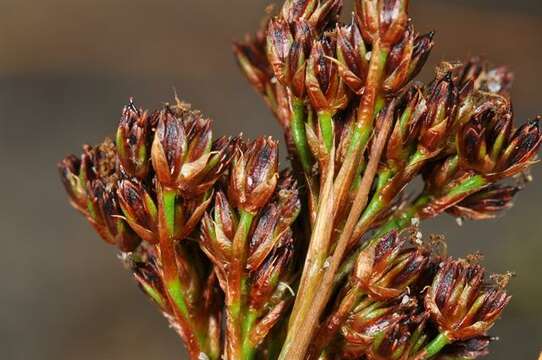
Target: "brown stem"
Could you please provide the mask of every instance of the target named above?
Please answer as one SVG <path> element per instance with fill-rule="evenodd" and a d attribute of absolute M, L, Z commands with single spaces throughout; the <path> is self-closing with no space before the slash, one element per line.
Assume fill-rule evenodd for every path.
<path fill-rule="evenodd" d="M 336 214 L 337 210 L 344 202 L 346 198 L 354 177 L 354 173 L 359 163 L 359 159 L 365 150 L 368 139 L 364 139 L 362 134 L 368 133 L 372 130 L 377 96 L 380 90 L 384 69 L 389 51 L 387 47 L 383 46 L 377 41 L 373 50 L 374 55 L 371 59 L 368 71 L 365 90 L 359 106 L 357 118 L 356 129 L 354 133 L 357 137 L 352 139 L 351 150 L 347 155 L 336 179 L 335 185 L 336 207 L 334 214 Z"/>
<path fill-rule="evenodd" d="M 324 185 L 321 190 L 318 214 L 312 234 L 295 305 L 290 320 L 288 333 L 279 357 L 280 360 L 302 359 L 306 349 L 298 347 L 298 338 L 307 330 L 303 328 L 305 318 L 309 315 L 312 310 L 312 301 L 316 293 L 320 288 L 320 284 L 332 234 L 333 222 L 332 212 L 334 207 L 333 192 L 334 161 L 330 161 L 334 158 L 335 149 L 332 145 L 324 179 Z"/>
<path fill-rule="evenodd" d="M 358 287 L 354 286 L 348 291 L 342 299 L 339 305 L 327 319 L 324 324 L 320 327 L 317 335 L 314 340 L 314 343 L 310 352 L 309 358 L 318 358 L 325 347 L 332 341 L 334 336 L 346 320 L 350 312 L 355 305 L 358 299 L 362 293 Z"/>
<path fill-rule="evenodd" d="M 337 179 L 335 187 L 332 179 L 334 172 L 329 172 L 334 161 L 330 161 L 326 182 L 322 190 L 316 223 L 311 240 L 298 293 L 290 321 L 287 337 L 279 357 L 282 360 L 300 360 L 304 357 L 323 308 L 330 295 L 330 287 L 339 264 L 329 264 L 334 267 L 327 270 L 323 267 L 329 253 L 329 247 L 336 213 L 346 195 L 351 183 L 356 165 L 362 150 L 361 144 L 352 149 L 347 160 Z M 385 65 L 389 51 L 389 47 L 381 45 L 380 41 L 376 41 L 368 73 L 365 92 L 360 104 L 357 124 L 359 133 L 372 127 L 377 95 L 380 90 Z M 387 135 L 383 139 L 378 156 L 372 156 L 370 160 L 375 168 L 372 173 L 367 169 L 358 193 L 369 192 Z M 365 198 L 365 203 L 355 202 L 355 207 L 360 207 L 358 217 L 349 216 L 347 224 L 353 229 L 367 201 Z M 348 236 L 344 236 L 342 248 L 335 252 L 341 259 L 351 234 L 351 230 Z M 322 282 L 322 275 L 329 284 L 327 289 Z M 324 276 L 323 271 L 327 274 L 331 271 L 331 276 Z M 334 150 L 329 158 L 334 160 Z M 316 294 L 316 288 L 323 290 Z M 316 308 L 314 300 L 319 300 Z M 322 224 L 326 224 L 324 228 L 319 228 Z M 383 132 L 389 134 L 389 129 Z M 373 148 L 379 148 L 378 143 Z M 335 261 L 340 263 L 340 259 Z"/>

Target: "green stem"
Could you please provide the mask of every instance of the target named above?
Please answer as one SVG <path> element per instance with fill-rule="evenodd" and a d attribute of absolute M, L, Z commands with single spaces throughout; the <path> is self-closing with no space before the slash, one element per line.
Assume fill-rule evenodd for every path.
<path fill-rule="evenodd" d="M 165 282 L 166 288 L 170 297 L 181 314 L 184 318 L 188 319 L 190 314 L 186 303 L 183 289 L 180 280 L 177 264 L 175 256 L 176 252 L 173 237 L 175 230 L 175 214 L 176 190 L 164 189 L 162 193 L 162 201 L 163 213 L 165 224 L 166 233 L 161 236 L 160 246 L 164 271 Z"/>
<path fill-rule="evenodd" d="M 230 276 L 228 280 L 228 289 L 227 296 L 229 297 L 228 306 L 228 319 L 229 324 L 227 327 L 232 333 L 227 335 L 235 345 L 232 351 L 235 352 L 231 354 L 230 358 L 235 359 L 241 358 L 243 343 L 243 317 L 246 312 L 247 276 L 245 270 L 247 254 L 247 240 L 251 225 L 255 215 L 241 209 L 239 222 L 233 242 L 233 252 L 232 267 L 230 271 Z"/>
<path fill-rule="evenodd" d="M 329 152 L 333 144 L 334 137 L 333 132 L 332 116 L 331 112 L 327 111 L 322 111 L 318 113 L 318 122 L 326 150 Z"/>
<path fill-rule="evenodd" d="M 166 299 L 154 288 L 148 284 L 144 283 L 141 283 L 141 285 L 146 294 L 155 302 L 156 302 L 158 306 L 162 309 L 166 309 Z"/>
<path fill-rule="evenodd" d="M 292 105 L 293 112 L 290 124 L 291 133 L 298 155 L 301 164 L 305 173 L 310 173 L 312 166 L 312 161 L 307 139 L 305 125 L 305 106 L 303 100 L 297 98 L 293 98 Z"/>
<path fill-rule="evenodd" d="M 246 264 L 247 250 L 246 244 L 248 236 L 254 217 L 254 215 L 246 211 L 242 210 L 240 215 L 240 219 L 237 231 L 241 231 L 241 235 L 238 240 L 242 243 L 242 252 L 236 255 L 240 255 L 240 259 L 244 270 Z M 246 273 L 242 270 L 241 279 L 241 292 L 242 296 L 246 295 L 247 291 L 247 282 Z"/>
<path fill-rule="evenodd" d="M 448 192 L 447 197 L 456 197 L 475 192 L 487 185 L 488 181 L 484 177 L 479 175 L 474 176 L 470 177 L 453 188 Z"/>
<path fill-rule="evenodd" d="M 443 333 L 441 333 L 423 349 L 422 354 L 421 360 L 425 360 L 430 358 L 432 357 L 441 351 L 443 347 L 450 343 L 450 339 Z"/>
<path fill-rule="evenodd" d="M 420 195 L 415 202 L 400 213 L 391 218 L 384 224 L 377 229 L 371 240 L 367 241 L 366 244 L 370 244 L 373 240 L 377 239 L 390 231 L 395 229 L 398 230 L 405 228 L 411 224 L 413 218 L 417 216 L 419 211 L 430 201 L 430 197 L 427 195 Z M 344 260 L 336 275 L 334 282 L 334 286 L 338 286 L 342 281 L 352 270 L 356 259 L 359 253 L 366 246 L 361 246 Z"/>
<path fill-rule="evenodd" d="M 180 312 L 183 317 L 188 319 L 190 315 L 185 299 L 184 292 L 181 283 L 179 279 L 175 279 L 173 280 L 169 280 L 166 284 L 167 290 L 170 297 L 173 300 L 174 304 Z"/>
<path fill-rule="evenodd" d="M 163 208 L 165 217 L 166 225 L 167 232 L 169 237 L 172 238 L 174 234 L 175 212 L 176 190 L 163 190 Z"/>
<path fill-rule="evenodd" d="M 253 359 L 255 353 L 255 349 L 252 345 L 250 341 L 250 334 L 253 327 L 257 319 L 257 313 L 253 310 L 249 310 L 246 317 L 243 321 L 243 328 L 242 330 L 243 334 L 243 338 L 241 358 L 244 360 L 248 360 Z"/>
<path fill-rule="evenodd" d="M 202 331 L 200 326 L 192 321 L 192 317 L 190 313 L 186 299 L 186 290 L 181 282 L 177 260 L 177 254 L 174 241 L 175 227 L 175 207 L 177 192 L 172 189 L 162 189 L 159 193 L 161 198 L 159 202 L 160 207 L 159 212 L 159 241 L 160 253 L 163 270 L 163 277 L 165 289 L 167 293 L 169 302 L 172 308 L 178 322 L 186 336 L 191 355 L 205 351 L 207 342 L 206 334 Z"/>

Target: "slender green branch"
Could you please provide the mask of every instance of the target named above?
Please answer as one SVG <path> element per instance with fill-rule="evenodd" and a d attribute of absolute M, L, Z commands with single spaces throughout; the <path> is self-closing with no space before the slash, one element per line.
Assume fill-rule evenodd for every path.
<path fill-rule="evenodd" d="M 429 359 L 437 354 L 441 351 L 443 347 L 450 343 L 450 339 L 444 333 L 440 333 L 437 337 L 426 346 L 422 351 L 420 355 L 417 359 L 422 360 Z"/>
<path fill-rule="evenodd" d="M 247 238 L 255 215 L 241 209 L 239 222 L 233 242 L 233 255 L 228 282 L 227 305 L 227 310 L 228 314 L 227 321 L 227 327 L 229 343 L 229 359 L 242 359 L 243 348 L 243 318 L 246 308 L 247 280 L 247 275 L 245 271 L 247 252 Z"/>
<path fill-rule="evenodd" d="M 164 284 L 169 302 L 178 323 L 186 339 L 191 356 L 198 356 L 206 347 L 206 335 L 202 332 L 197 330 L 199 327 L 191 321 L 191 317 L 186 300 L 185 290 L 181 282 L 177 261 L 174 241 L 175 225 L 175 213 L 176 191 L 171 189 L 159 189 L 159 238 L 160 256 L 162 264 Z"/>
<path fill-rule="evenodd" d="M 250 338 L 250 334 L 252 330 L 257 319 L 258 315 L 255 310 L 249 310 L 246 316 L 243 321 L 242 329 L 243 337 L 241 356 L 243 360 L 248 360 L 253 359 L 255 353 L 255 349 L 251 343 Z"/>
<path fill-rule="evenodd" d="M 302 99 L 294 98 L 292 100 L 292 116 L 290 126 L 292 136 L 301 165 L 306 173 L 310 173 L 312 166 L 312 160 L 310 151 L 308 145 L 305 126 L 305 105 Z"/>
<path fill-rule="evenodd" d="M 333 144 L 334 138 L 333 130 L 332 115 L 329 111 L 322 111 L 318 113 L 318 122 L 326 150 L 329 152 Z"/>

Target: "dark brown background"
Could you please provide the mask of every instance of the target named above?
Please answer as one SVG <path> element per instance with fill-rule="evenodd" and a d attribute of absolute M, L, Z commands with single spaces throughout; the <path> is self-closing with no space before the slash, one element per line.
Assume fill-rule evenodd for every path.
<path fill-rule="evenodd" d="M 251 136 L 263 133 L 280 136 L 277 127 L 261 102 L 239 74 L 230 53 L 230 42 L 256 27 L 266 2 L 253 0 L 154 0 L 0 0 L 0 234 L 2 242 L 0 266 L 0 358 L 9 360 L 34 359 L 179 359 L 183 347 L 161 317 L 139 292 L 120 265 L 113 250 L 101 243 L 85 221 L 68 206 L 54 164 L 68 152 L 79 152 L 82 142 L 94 143 L 113 131 L 122 105 L 131 94 L 142 104 L 151 107 L 171 98 L 173 86 L 184 97 L 216 119 L 216 131 L 221 134 L 243 132 Z M 542 110 L 540 83 L 542 79 L 542 6 L 539 0 L 507 1 L 474 0 L 454 1 L 413 1 L 411 12 L 420 31 L 437 30 L 437 45 L 431 59 L 431 65 L 442 59 L 459 59 L 480 53 L 496 63 L 508 64 L 516 71 L 515 106 L 518 118 L 525 119 Z M 493 346 L 492 359 L 534 359 L 542 347 L 541 302 L 542 173 L 540 165 L 534 172 L 535 182 L 518 197 L 516 207 L 503 219 L 482 223 L 468 223 L 459 229 L 452 218 L 444 218 L 426 225 L 426 232 L 448 233 L 450 240 L 450 253 L 461 254 L 480 249 L 486 254 L 486 264 L 494 271 L 515 270 L 519 275 L 512 284 L 513 301 L 495 330 L 503 340 Z"/>

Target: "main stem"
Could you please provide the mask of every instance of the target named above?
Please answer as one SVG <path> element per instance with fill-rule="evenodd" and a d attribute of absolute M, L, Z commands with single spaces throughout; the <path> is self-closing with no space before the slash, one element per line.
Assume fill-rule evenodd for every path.
<path fill-rule="evenodd" d="M 329 163 L 318 210 L 317 219 L 304 268 L 296 302 L 294 306 L 286 340 L 279 356 L 279 360 L 300 360 L 304 358 L 312 335 L 318 322 L 320 314 L 328 299 L 330 294 L 321 283 L 323 276 L 331 285 L 338 266 L 328 260 L 335 213 L 342 204 L 336 203 L 342 199 L 344 192 L 344 186 L 350 184 L 356 164 L 356 160 L 361 149 L 354 149 L 351 155 L 351 161 L 345 161 L 351 168 L 343 173 L 351 178 L 349 179 L 340 178 L 336 181 L 343 183 L 336 189 L 340 199 L 336 199 L 333 183 L 334 171 L 329 171 L 334 165 L 334 150 L 330 151 Z M 374 114 L 377 95 L 381 87 L 383 73 L 389 50 L 377 41 L 374 47 L 366 83 L 366 90 L 360 104 L 356 131 L 358 136 L 374 121 Z M 327 118 L 319 115 L 319 125 L 327 148 Z M 318 308 L 314 308 L 317 289 L 326 292 L 325 296 L 319 298 Z M 373 179 L 369 175 L 365 187 L 368 192 Z M 329 270 L 324 266 L 325 262 L 332 266 Z M 337 253 L 337 258 L 342 258 L 343 253 Z M 354 219 L 352 229 L 358 219 Z M 333 144 L 333 138 L 331 133 L 331 144 Z M 362 212 L 364 203 L 359 211 Z"/>
<path fill-rule="evenodd" d="M 332 293 L 334 277 L 340 265 L 355 225 L 362 211 L 367 203 L 368 195 L 372 185 L 384 147 L 385 147 L 392 123 L 392 118 L 388 117 L 385 121 L 377 136 L 375 143 L 371 150 L 370 160 L 359 187 L 345 226 L 342 231 L 330 261 L 329 266 L 325 271 L 320 287 L 321 291 L 316 294 L 314 298 L 312 308 L 305 321 L 303 328 L 307 329 L 298 338 L 298 346 L 306 351 L 310 343 L 314 329 L 317 327 L 320 316 L 324 309 Z M 345 317 L 338 317 L 336 326 L 340 327 Z"/>
<path fill-rule="evenodd" d="M 280 354 L 278 358 L 282 360 L 301 359 L 304 357 L 305 348 L 301 348 L 298 341 L 301 334 L 307 331 L 304 327 L 304 320 L 312 310 L 312 301 L 317 291 L 319 291 L 321 281 L 329 247 L 333 225 L 333 211 L 334 207 L 333 188 L 334 161 L 329 161 L 323 177 L 324 184 L 321 193 L 316 221 L 311 237 L 298 292 L 290 320 L 287 335 Z M 332 146 L 330 154 L 330 159 L 334 159 L 334 146 Z"/>

